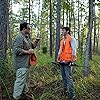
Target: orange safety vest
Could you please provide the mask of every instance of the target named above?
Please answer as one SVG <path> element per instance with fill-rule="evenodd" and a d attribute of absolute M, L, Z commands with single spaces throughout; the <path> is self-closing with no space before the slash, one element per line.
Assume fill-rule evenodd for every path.
<path fill-rule="evenodd" d="M 72 54 L 71 41 L 71 36 L 69 34 L 66 36 L 65 43 L 64 42 L 64 38 L 61 40 L 60 45 L 59 56 L 59 60 L 62 61 L 66 61 L 67 62 L 72 61 Z"/>

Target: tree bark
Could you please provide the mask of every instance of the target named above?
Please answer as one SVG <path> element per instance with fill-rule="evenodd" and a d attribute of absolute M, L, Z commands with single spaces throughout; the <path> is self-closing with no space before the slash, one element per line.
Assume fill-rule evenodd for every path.
<path fill-rule="evenodd" d="M 96 43 L 97 43 L 96 47 L 96 51 L 99 55 L 100 53 L 99 45 L 100 41 L 100 32 L 99 27 L 100 29 L 99 25 L 100 27 L 99 21 L 100 19 L 98 17 L 98 33 L 96 37 Z"/>
<path fill-rule="evenodd" d="M 85 77 L 89 75 L 89 70 L 90 70 L 89 66 L 90 54 L 90 44 L 91 36 L 93 25 L 93 0 L 89 0 L 89 17 L 88 22 L 89 20 L 88 31 L 87 37 L 86 48 L 85 56 L 84 69 L 84 75 Z"/>
<path fill-rule="evenodd" d="M 4 59 L 6 57 L 7 43 L 7 33 L 8 19 L 9 21 L 8 16 L 8 9 L 9 11 L 8 6 L 8 0 L 0 0 L 0 59 Z"/>
<path fill-rule="evenodd" d="M 95 2 L 93 5 L 94 10 L 93 8 L 93 14 L 94 12 L 93 16 L 94 14 L 94 35 L 93 48 L 93 52 L 95 52 L 96 46 L 96 21 L 95 8 Z"/>
<path fill-rule="evenodd" d="M 61 11 L 61 0 L 57 0 L 57 13 L 56 26 L 56 45 L 55 58 L 55 62 L 57 59 L 58 54 L 60 43 L 60 23 Z"/>
<path fill-rule="evenodd" d="M 79 0 L 78 1 L 78 47 L 80 51 L 80 18 L 79 13 L 80 15 L 79 8 Z"/>
<path fill-rule="evenodd" d="M 30 6 L 31 8 L 30 0 L 29 1 L 29 25 L 30 23 L 31 18 L 30 9 L 31 11 Z"/>
<path fill-rule="evenodd" d="M 52 0 L 50 0 L 50 55 L 52 58 Z"/>
<path fill-rule="evenodd" d="M 8 5 L 8 0 L 0 0 L 0 67 L 3 67 L 2 60 L 4 60 L 6 57 L 7 43 L 7 36 L 8 26 L 8 22 L 9 21 L 8 17 L 9 19 L 8 14 L 8 10 L 9 12 Z M 2 100 L 2 95 L 1 82 L 1 78 L 0 80 L 0 100 Z"/>
<path fill-rule="evenodd" d="M 0 100 L 2 100 L 2 93 L 1 82 L 1 78 L 0 80 Z"/>

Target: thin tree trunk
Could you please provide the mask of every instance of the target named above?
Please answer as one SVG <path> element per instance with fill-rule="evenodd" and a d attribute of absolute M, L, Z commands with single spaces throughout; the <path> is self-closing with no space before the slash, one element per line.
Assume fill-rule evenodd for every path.
<path fill-rule="evenodd" d="M 73 13 L 73 17 L 74 23 L 73 34 L 76 39 L 75 32 L 75 26 L 76 28 L 75 18 L 74 11 Z"/>
<path fill-rule="evenodd" d="M 64 25 L 64 20 L 65 22 L 64 17 L 64 5 L 63 8 L 63 27 Z"/>
<path fill-rule="evenodd" d="M 60 43 L 60 23 L 61 11 L 61 0 L 57 0 L 57 13 L 56 26 L 56 46 L 55 59 L 56 62 L 58 54 Z"/>
<path fill-rule="evenodd" d="M 7 23 L 9 24 L 8 27 L 8 31 L 7 29 L 8 33 L 8 41 L 9 39 L 8 45 L 10 52 L 11 55 L 12 43 L 12 39 L 13 27 L 13 20 L 12 22 L 13 16 L 11 15 L 13 14 L 9 15 L 10 19 L 11 20 Z M 12 0 L 11 1 L 9 0 L 9 9 L 11 9 L 11 11 L 9 11 L 9 13 L 11 12 L 12 13 L 12 4 Z M 11 7 L 11 8 L 10 8 L 10 7 Z"/>
<path fill-rule="evenodd" d="M 93 8 L 95 9 L 93 11 L 94 15 L 93 13 L 94 17 L 94 35 L 93 48 L 93 52 L 95 52 L 96 47 L 95 43 L 96 45 L 96 21 L 95 8 L 95 2 Z"/>
<path fill-rule="evenodd" d="M 73 35 L 76 39 L 75 33 L 75 29 L 76 25 L 75 21 L 74 8 L 74 1 L 72 0 L 72 11 L 73 23 Z"/>
<path fill-rule="evenodd" d="M 71 29 L 71 11 L 69 9 L 69 26 Z"/>
<path fill-rule="evenodd" d="M 79 0 L 78 1 L 78 47 L 80 51 L 80 25 L 79 12 Z"/>
<path fill-rule="evenodd" d="M 38 11 L 38 25 L 37 29 L 38 27 L 37 37 L 41 38 L 39 37 L 41 36 L 40 33 L 40 0 L 39 0 L 39 4 Z M 37 47 L 39 50 L 40 48 L 40 40 Z"/>
<path fill-rule="evenodd" d="M 0 59 L 2 59 L 6 58 L 7 42 L 7 31 L 8 19 L 9 21 L 8 16 L 8 10 L 9 12 L 8 5 L 8 1 L 6 0 L 0 0 Z"/>
<path fill-rule="evenodd" d="M 0 100 L 2 100 L 2 93 L 1 82 L 1 78 L 0 80 Z"/>
<path fill-rule="evenodd" d="M 68 26 L 68 10 L 66 10 L 66 26 Z"/>
<path fill-rule="evenodd" d="M 90 55 L 89 51 L 90 47 L 90 42 L 91 36 L 93 25 L 93 9 L 92 11 L 93 7 L 93 0 L 89 0 L 89 17 L 88 21 L 89 19 L 89 24 L 87 37 L 86 48 L 85 56 L 84 69 L 84 75 L 85 77 L 89 75 L 89 69 L 90 71 L 89 63 L 90 57 L 89 59 Z"/>
<path fill-rule="evenodd" d="M 50 0 L 50 55 L 52 58 L 52 0 Z"/>
<path fill-rule="evenodd" d="M 30 6 L 31 8 L 30 4 L 30 0 L 29 1 L 29 25 L 30 23 L 31 17 L 30 10 Z"/>
<path fill-rule="evenodd" d="M 0 0 L 0 67 L 3 67 L 2 59 L 3 61 L 6 57 L 7 45 L 7 36 L 8 26 L 8 22 L 9 21 L 8 17 L 9 19 L 8 14 L 8 10 L 9 12 L 8 5 L 9 4 L 8 0 Z M 2 100 L 2 95 L 1 82 L 1 78 L 0 80 L 0 100 Z"/>
<path fill-rule="evenodd" d="M 89 53 L 89 59 L 92 60 L 92 31 L 90 34 L 90 47 L 89 51 L 90 55 Z M 95 10 L 94 12 L 95 8 L 94 10 L 95 4 L 95 0 L 90 1 L 92 2 L 92 6 L 91 4 L 92 8 L 91 7 L 92 11 L 91 9 L 92 16 L 92 24 L 94 19 L 93 18 L 95 15 L 94 14 Z M 94 29 L 95 32 L 94 33 L 97 31 L 95 30 Z M 93 28 L 93 23 L 92 26 Z M 95 21 L 96 21 L 96 20 L 95 19 Z M 94 23 L 95 25 L 95 22 Z M 96 28 L 96 25 L 95 26 Z"/>
<path fill-rule="evenodd" d="M 97 42 L 96 49 L 97 53 L 100 53 L 99 48 L 99 43 L 100 39 L 99 36 L 100 38 L 100 34 L 99 31 L 100 33 L 99 27 L 100 29 L 99 24 L 100 26 L 99 21 L 99 17 L 98 19 L 98 35 L 96 37 L 96 44 Z"/>
<path fill-rule="evenodd" d="M 72 6 L 71 8 L 69 12 L 69 26 L 71 30 L 72 28 Z M 70 0 L 70 5 L 71 7 L 73 2 L 71 1 L 73 0 Z"/>
<path fill-rule="evenodd" d="M 82 58 L 83 50 L 83 37 L 84 39 L 83 35 L 84 37 L 83 33 L 84 35 L 83 28 L 82 19 L 83 17 L 82 10 L 81 11 L 81 12 L 80 25 L 81 23 L 80 28 L 81 32 L 80 36 L 81 34 L 80 41 L 80 50 L 81 52 L 80 53 Z M 81 3 L 81 9 L 82 9 L 83 5 L 82 6 L 83 2 L 82 0 Z"/>

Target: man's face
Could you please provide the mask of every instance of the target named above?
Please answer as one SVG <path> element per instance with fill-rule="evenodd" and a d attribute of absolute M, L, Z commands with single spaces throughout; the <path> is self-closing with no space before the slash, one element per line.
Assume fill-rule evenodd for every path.
<path fill-rule="evenodd" d="M 27 25 L 27 28 L 24 29 L 24 31 L 26 34 L 30 34 L 30 27 L 31 26 Z"/>
<path fill-rule="evenodd" d="M 62 29 L 62 35 L 65 36 L 66 36 L 66 33 L 67 35 L 69 31 L 67 31 L 64 29 Z"/>
<path fill-rule="evenodd" d="M 67 33 L 65 29 L 62 29 L 62 34 L 64 37 Z"/>

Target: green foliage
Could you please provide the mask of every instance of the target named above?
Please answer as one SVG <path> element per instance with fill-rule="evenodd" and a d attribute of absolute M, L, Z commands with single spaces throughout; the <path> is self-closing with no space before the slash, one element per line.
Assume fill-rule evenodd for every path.
<path fill-rule="evenodd" d="M 38 100 L 59 100 L 59 98 L 52 93 L 52 90 L 51 92 L 47 92 L 41 95 L 40 99 Z"/>
<path fill-rule="evenodd" d="M 100 87 L 100 79 L 99 81 L 100 77 L 100 73 L 99 75 L 100 71 L 99 73 L 100 68 L 98 64 L 96 62 L 92 61 L 90 63 L 91 67 L 90 70 L 91 68 L 90 76 L 88 77 L 83 77 L 82 71 L 83 73 L 83 68 L 82 67 L 76 68 L 75 69 L 74 80 L 75 78 L 75 89 L 77 97 L 82 98 L 80 97 L 84 97 L 84 99 L 89 99 L 90 100 L 94 98 L 94 100 L 95 100 L 96 97 L 94 96 L 97 94 L 95 94 L 97 90 L 96 89 Z M 98 58 L 100 58 L 99 56 L 94 56 L 93 59 L 97 60 L 95 61 L 100 61 Z M 100 94 L 98 94 L 97 99 L 99 95 Z"/>
<path fill-rule="evenodd" d="M 38 60 L 38 62 L 37 66 L 32 69 L 33 76 L 32 74 L 33 78 L 32 76 L 33 80 L 34 80 L 41 85 L 42 84 L 47 84 L 59 78 L 59 76 L 54 75 L 54 74 L 51 69 L 52 68 L 51 64 L 52 66 L 51 62 L 53 61 L 53 57 L 52 59 L 48 54 L 43 54 L 39 53 L 37 56 Z"/>
<path fill-rule="evenodd" d="M 12 91 L 11 90 L 12 86 L 11 86 L 13 82 L 15 75 L 14 71 L 13 73 L 12 64 L 12 58 L 9 56 L 7 56 L 7 58 L 0 61 L 0 63 L 2 67 L 0 69 L 0 79 L 2 86 L 3 89 L 4 87 L 3 92 L 4 93 L 2 93 L 4 97 L 10 98 L 8 99 L 11 100 L 11 99 L 10 95 Z M 9 80 L 9 81 L 8 82 L 8 80 Z"/>
<path fill-rule="evenodd" d="M 95 4 L 100 8 L 100 2 L 98 3 Z"/>
<path fill-rule="evenodd" d="M 45 55 L 47 52 L 47 47 L 43 47 L 42 50 L 44 51 L 42 51 Z"/>
<path fill-rule="evenodd" d="M 41 53 L 37 53 L 38 62 L 38 66 L 41 65 L 39 66 L 44 65 L 46 65 L 51 64 L 51 63 L 53 60 L 54 59 L 50 57 L 48 53 L 46 54 Z"/>
<path fill-rule="evenodd" d="M 38 64 L 33 68 L 31 68 L 31 85 L 36 85 L 40 86 L 44 88 L 44 90 L 42 90 L 42 94 L 38 96 L 38 99 L 41 100 L 59 100 L 61 93 L 61 88 L 64 88 L 58 84 L 62 84 L 61 82 L 57 83 L 60 79 L 61 81 L 61 75 L 60 73 L 58 74 L 53 73 L 52 69 L 53 65 L 51 63 L 54 59 L 49 56 L 49 54 L 44 54 L 37 52 Z M 96 55 L 93 56 L 93 59 L 94 60 L 90 61 L 91 68 L 90 72 L 90 76 L 86 77 L 83 76 L 83 72 L 84 54 L 83 55 L 79 55 L 78 53 L 78 59 L 76 63 L 80 66 L 77 66 L 73 67 L 73 77 L 75 84 L 75 91 L 77 98 L 77 100 L 93 100 L 91 99 L 96 100 L 97 97 L 97 100 L 98 100 L 99 94 L 95 94 L 98 93 L 98 89 L 100 88 L 100 69 L 99 65 L 100 61 L 100 56 Z M 3 91 L 6 95 L 6 96 L 10 94 L 11 94 L 13 86 L 11 85 L 14 83 L 15 75 L 14 70 L 13 72 L 11 65 L 12 67 L 12 61 L 10 56 L 8 56 L 8 60 L 3 63 L 4 67 L 3 66 L 1 71 L 0 69 L 0 72 L 3 82 L 4 85 L 2 85 L 6 87 L 3 89 L 7 91 L 6 93 Z M 60 99 L 64 100 L 63 97 Z M 32 100 L 35 100 L 35 96 L 34 99 Z M 34 95 L 36 95 L 35 93 Z"/>
<path fill-rule="evenodd" d="M 74 67 L 73 70 L 73 78 L 75 82 L 75 92 L 78 99 L 80 98 L 80 99 L 84 98 L 85 99 L 90 99 L 95 98 L 93 99 L 95 100 L 96 97 L 97 99 L 99 94 L 96 96 L 97 89 L 100 87 L 100 77 L 99 73 L 100 73 L 98 70 L 100 70 L 100 68 L 98 68 L 98 63 L 97 63 L 93 61 L 90 62 L 91 68 L 91 73 L 89 77 L 84 77 L 83 74 L 83 69 L 84 65 L 83 67 L 84 61 L 84 55 L 79 55 L 78 53 L 78 59 L 76 63 L 80 66 L 78 66 Z M 44 85 L 51 83 L 51 82 L 61 80 L 60 73 L 58 74 L 54 74 L 51 69 L 52 67 L 53 66 L 49 63 L 54 59 L 49 59 L 51 58 L 47 55 L 40 54 L 39 57 L 39 59 L 38 66 L 35 67 L 33 73 L 34 73 L 33 77 L 34 75 L 33 79 L 38 82 L 40 86 L 46 84 Z M 55 96 L 55 100 L 57 99 L 57 96 L 53 93 L 54 91 L 53 89 L 51 93 L 51 91 L 46 91 L 40 96 L 40 100 L 50 100 L 46 98 L 50 98 L 54 99 L 54 94 Z M 93 58 L 97 61 L 99 60 L 100 62 L 99 56 L 94 56 Z M 50 87 L 49 88 L 48 86 L 49 90 L 51 90 Z"/>
<path fill-rule="evenodd" d="M 70 10 L 71 7 L 69 2 L 67 1 L 63 1 L 62 4 L 64 9 L 66 10 Z"/>
<path fill-rule="evenodd" d="M 0 66 L 1 64 L 0 71 L 0 76 L 2 77 L 6 76 L 10 73 L 10 69 L 9 65 L 11 65 L 8 61 L 8 59 L 2 59 L 4 60 L 0 60 Z"/>

